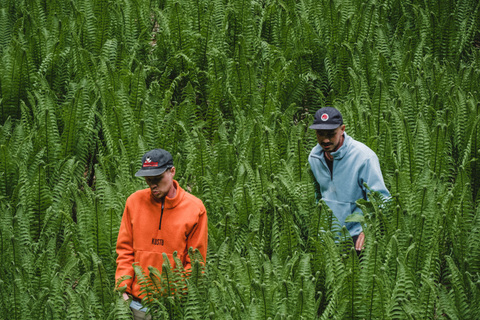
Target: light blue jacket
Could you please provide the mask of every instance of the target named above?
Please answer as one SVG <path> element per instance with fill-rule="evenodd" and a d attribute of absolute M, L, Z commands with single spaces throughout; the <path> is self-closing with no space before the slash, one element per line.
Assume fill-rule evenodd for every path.
<path fill-rule="evenodd" d="M 365 188 L 364 183 L 372 190 L 380 193 L 385 197 L 389 199 L 390 195 L 385 185 L 381 171 L 378 158 L 374 152 L 367 146 L 344 133 L 344 143 L 337 151 L 330 153 L 333 157 L 333 173 L 331 174 L 324 157 L 324 152 L 321 146 L 318 144 L 313 148 L 308 158 L 311 168 L 320 188 L 322 198 L 336 216 L 341 226 L 345 225 L 351 236 L 359 235 L 362 230 L 360 223 L 356 222 L 351 222 L 345 223 L 346 217 L 355 212 L 362 213 L 354 201 L 361 199 L 367 200 L 367 195 L 369 191 Z"/>

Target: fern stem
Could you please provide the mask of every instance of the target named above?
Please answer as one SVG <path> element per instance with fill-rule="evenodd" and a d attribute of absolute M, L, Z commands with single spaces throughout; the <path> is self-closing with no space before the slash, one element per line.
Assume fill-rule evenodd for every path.
<path fill-rule="evenodd" d="M 427 188 L 425 187 L 423 187 L 422 202 L 421 201 L 420 215 L 424 214 L 423 213 L 424 208 L 424 204 Z"/>
<path fill-rule="evenodd" d="M 395 171 L 395 179 L 396 193 L 399 194 L 400 194 L 399 187 L 399 172 L 398 167 Z"/>
<path fill-rule="evenodd" d="M 402 310 L 405 314 L 407 317 L 407 318 L 411 317 L 410 313 L 407 311 L 403 305 L 403 301 L 399 301 L 398 303 Z"/>
<path fill-rule="evenodd" d="M 141 69 L 140 71 L 141 65 L 137 67 L 138 69 L 138 74 L 135 80 L 136 80 L 134 92 L 135 92 L 135 98 L 134 107 L 133 105 L 134 111 L 137 107 L 139 98 L 139 87 L 141 78 L 140 77 Z M 140 121 L 142 119 L 140 118 L 141 114 L 142 106 L 141 103 L 138 109 L 136 121 Z"/>
<path fill-rule="evenodd" d="M 379 97 L 378 105 L 377 116 L 377 137 L 380 137 L 380 113 L 381 107 L 382 93 L 383 85 L 382 87 L 383 82 L 382 81 L 378 81 L 380 87 L 379 90 L 380 90 Z"/>
<path fill-rule="evenodd" d="M 399 205 L 397 205 L 396 208 L 396 229 L 394 230 L 398 230 L 399 222 L 400 209 L 401 209 Z"/>
<path fill-rule="evenodd" d="M 372 319 L 373 305 L 374 300 L 375 284 L 376 283 L 375 279 L 376 275 L 377 259 L 378 248 L 378 244 L 375 240 L 374 245 L 375 249 L 374 260 L 374 266 L 373 277 L 371 294 L 370 305 L 370 310 L 369 319 Z"/>
<path fill-rule="evenodd" d="M 42 188 L 41 181 L 41 167 L 39 164 L 38 169 L 38 201 L 37 206 L 38 212 L 37 211 L 38 230 L 38 234 L 36 235 L 36 239 L 37 241 L 40 237 L 41 229 L 41 186 Z"/>
<path fill-rule="evenodd" d="M 300 309 L 299 316 L 301 317 L 302 313 L 303 315 L 303 311 L 304 299 L 303 288 L 302 289 L 299 290 L 300 302 Z M 302 282 L 302 288 L 303 286 L 303 284 Z"/>
<path fill-rule="evenodd" d="M 4 107 L 5 103 L 0 103 L 2 112 L 2 122 L 0 122 L 4 124 L 6 120 L 5 113 L 5 109 Z"/>
<path fill-rule="evenodd" d="M 248 200 L 247 198 L 245 184 L 243 187 L 243 192 L 245 204 L 246 209 L 247 217 L 249 216 L 249 211 Z"/>
<path fill-rule="evenodd" d="M 293 251 L 292 246 L 292 238 L 291 240 L 292 232 L 292 227 L 287 218 L 286 214 L 284 210 L 281 211 L 285 214 L 285 218 L 284 220 L 287 226 L 288 235 L 287 240 L 288 238 L 288 245 L 289 253 L 291 253 Z"/>
<path fill-rule="evenodd" d="M 245 25 L 244 20 L 244 12 L 245 0 L 242 0 L 241 9 L 241 21 L 242 25 Z"/>
<path fill-rule="evenodd" d="M 266 100 L 268 86 L 269 78 L 269 70 L 270 72 L 269 63 L 270 65 L 269 61 L 271 60 L 267 59 L 266 64 L 266 76 L 264 92 L 263 103 L 262 114 L 266 113 L 265 112 Z"/>
<path fill-rule="evenodd" d="M 289 301 L 289 293 L 287 281 L 284 280 L 282 283 L 285 288 L 286 300 L 287 301 Z"/>
<path fill-rule="evenodd" d="M 297 149 L 298 149 L 297 151 L 298 155 L 299 175 L 300 181 L 302 180 L 302 176 L 301 163 L 301 155 L 300 148 L 301 150 L 300 144 L 301 142 L 299 138 L 297 141 Z"/>
<path fill-rule="evenodd" d="M 351 315 L 353 320 L 354 318 L 354 313 L 355 289 L 355 257 L 356 255 L 355 248 L 353 248 L 350 250 L 351 254 L 351 260 L 352 276 L 351 287 L 352 293 L 351 291 L 352 296 L 351 305 Z"/>
<path fill-rule="evenodd" d="M 13 281 L 13 285 L 14 295 L 13 294 L 14 302 L 14 316 L 15 320 L 17 319 L 17 294 L 16 281 Z M 13 260 L 15 268 L 14 269 L 14 273 L 16 273 L 15 270 L 17 270 L 18 263 L 17 262 L 15 247 L 15 240 L 13 236 L 11 238 L 13 254 Z M 16 278 L 15 274 L 14 277 Z"/>
<path fill-rule="evenodd" d="M 438 148 L 439 133 L 439 129 L 440 125 L 437 125 L 436 128 L 436 132 L 435 137 L 436 135 L 435 142 L 435 146 L 434 159 L 433 172 L 436 173 L 437 158 Z M 440 174 L 439 175 L 440 177 Z"/>
<path fill-rule="evenodd" d="M 316 234 L 313 236 L 317 237 L 319 233 L 320 224 L 322 211 L 323 206 L 320 206 L 318 218 L 316 230 Z"/>
<path fill-rule="evenodd" d="M 196 0 L 197 10 L 197 23 L 198 33 L 201 34 L 200 16 L 200 7 L 199 2 L 200 1 Z"/>
<path fill-rule="evenodd" d="M 237 20 L 235 15 L 233 22 L 234 20 L 233 27 L 233 33 L 234 31 L 233 38 L 233 58 L 235 58 L 236 52 L 236 48 L 237 32 Z"/>
<path fill-rule="evenodd" d="M 74 114 L 76 113 L 77 101 L 76 97 L 72 98 L 74 99 L 73 106 L 69 116 L 68 124 L 68 129 L 65 146 L 64 158 L 67 158 L 70 142 L 69 144 L 70 137 L 72 134 L 72 132 L 70 131 L 74 130 L 73 126 L 71 125 Z M 118 127 L 120 131 L 120 127 L 118 124 L 117 129 Z"/>
<path fill-rule="evenodd" d="M 1 250 L 0 254 L 1 258 L 0 263 L 0 270 L 2 270 L 2 272 L 0 272 L 0 277 L 1 275 L 3 279 L 3 273 L 2 275 L 4 268 L 4 256 L 5 252 L 3 240 L 3 233 L 1 227 L 0 229 L 0 240 Z"/>
<path fill-rule="evenodd" d="M 472 183 L 473 187 L 472 186 L 473 199 L 476 199 L 479 186 L 478 185 L 478 176 L 477 171 L 478 165 L 479 164 L 475 163 L 472 168 L 472 175 L 473 179 Z M 474 150 L 474 154 L 473 156 L 474 158 L 478 158 L 478 139 L 475 138 L 478 137 L 478 123 L 476 123 L 474 128 L 473 139 L 473 145 L 474 143 L 472 150 Z M 480 103 L 477 103 L 477 107 L 476 109 L 477 117 L 476 117 L 478 120 L 478 117 L 480 109 Z"/>
<path fill-rule="evenodd" d="M 150 283 L 152 284 L 154 288 L 153 292 L 155 293 L 159 293 L 161 296 L 161 285 L 160 288 L 157 284 L 157 283 L 161 283 L 161 279 L 158 278 L 155 274 L 151 273 L 150 273 L 149 277 L 150 276 L 152 280 Z M 159 280 L 155 281 L 153 280 L 154 278 Z M 153 293 L 152 296 L 153 298 Z"/>
<path fill-rule="evenodd" d="M 368 39 L 368 34 L 369 36 L 371 26 L 373 19 L 373 17 L 375 9 L 373 8 L 372 8 L 370 12 L 370 16 L 369 20 L 366 34 L 364 38 L 367 39 Z M 375 7 L 375 4 L 373 4 L 370 6 Z"/>
<path fill-rule="evenodd" d="M 234 62 L 236 71 L 237 72 L 238 82 L 240 88 L 240 92 L 243 93 L 242 81 L 240 69 L 239 71 L 239 62 Z"/>
<path fill-rule="evenodd" d="M 0 146 L 0 148 L 4 148 L 3 155 L 4 155 L 4 159 L 3 163 L 5 167 L 4 166 L 4 170 L 1 170 L 5 173 L 3 174 L 5 183 L 4 185 L 5 187 L 5 196 L 8 197 L 9 191 L 8 187 L 9 187 L 8 175 L 9 176 L 7 169 L 8 169 L 7 160 L 7 151 L 5 146 Z M 2 105 L 3 107 L 3 104 Z M 2 251 L 3 253 L 3 250 Z"/>
<path fill-rule="evenodd" d="M 266 298 L 265 294 L 266 286 L 265 284 L 262 284 L 261 287 L 262 294 L 264 306 L 264 314 L 265 318 L 263 319 L 268 319 L 267 312 L 267 305 Z"/>
<path fill-rule="evenodd" d="M 428 291 L 428 295 L 427 300 L 425 307 L 425 312 L 423 317 L 426 319 L 427 317 L 428 319 L 429 312 L 428 314 L 429 304 L 430 298 L 431 294 L 430 294 L 432 290 L 429 287 Z"/>
<path fill-rule="evenodd" d="M 272 168 L 271 153 L 269 139 L 269 135 L 268 130 L 265 131 L 266 135 L 267 145 L 268 155 L 269 167 L 270 171 L 270 175 L 274 174 L 273 173 Z"/>
<path fill-rule="evenodd" d="M 412 158 L 411 152 L 410 137 L 408 129 L 407 119 L 405 117 L 403 120 L 404 123 L 407 142 L 407 147 L 409 162 L 409 170 L 410 182 L 413 183 L 412 168 L 413 163 Z"/>
<path fill-rule="evenodd" d="M 253 99 L 252 84 L 251 69 L 251 65 L 249 64 L 247 64 L 248 75 L 249 79 L 249 106 L 252 106 L 253 104 Z"/>
<path fill-rule="evenodd" d="M 250 261 L 247 261 L 246 266 L 247 271 L 249 279 L 249 282 L 251 285 L 252 281 L 252 277 L 250 267 L 251 269 L 251 265 Z M 250 302 L 252 299 L 252 287 L 250 284 Z"/>
<path fill-rule="evenodd" d="M 205 40 L 205 44 L 203 52 L 203 56 L 202 60 L 204 64 L 208 67 L 207 50 L 209 38 L 210 32 L 210 23 L 208 23 L 208 21 L 211 21 L 212 10 L 210 10 L 210 14 L 208 18 L 207 25 L 207 30 Z M 200 29 L 200 24 L 199 27 Z"/>
<path fill-rule="evenodd" d="M 263 176 L 261 171 L 261 167 L 258 167 L 258 170 L 260 179 L 261 193 L 264 194 Z"/>
<path fill-rule="evenodd" d="M 420 249 L 422 245 L 422 241 L 423 233 L 425 218 L 426 218 L 425 215 L 422 215 L 421 218 L 421 224 L 420 237 L 418 243 L 419 243 L 416 256 L 415 270 L 417 270 L 418 266 L 419 255 L 421 250 Z"/>
<path fill-rule="evenodd" d="M 333 10 L 332 6 L 333 4 L 333 0 L 329 0 L 329 4 L 330 10 L 329 9 L 330 17 L 330 24 L 329 24 L 331 28 L 330 29 L 330 40 L 332 41 L 334 40 L 333 33 L 335 28 L 333 16 Z"/>
<path fill-rule="evenodd" d="M 194 276 L 195 281 L 195 285 L 197 288 L 198 290 L 198 284 L 199 278 L 201 275 L 199 268 L 200 270 L 200 265 L 199 263 L 195 263 L 194 266 L 196 266 L 195 269 L 195 278 Z"/>
<path fill-rule="evenodd" d="M 109 227 L 110 233 L 110 247 L 111 249 L 114 245 L 113 240 L 113 234 L 114 230 L 113 225 L 113 211 L 112 209 L 108 210 L 110 211 L 110 223 Z"/>
<path fill-rule="evenodd" d="M 104 281 L 102 276 L 101 263 L 99 260 L 97 263 L 98 275 L 99 279 L 100 277 L 100 287 L 101 293 L 102 307 L 105 307 L 104 287 Z"/>
<path fill-rule="evenodd" d="M 51 176 L 49 174 L 49 152 L 48 133 L 48 115 L 49 109 L 46 109 L 45 112 L 45 136 L 46 142 L 45 140 L 46 150 L 46 171 L 47 169 L 46 175 L 47 177 Z"/>
<path fill-rule="evenodd" d="M 227 237 L 228 225 L 228 220 L 229 216 L 228 213 L 225 217 L 226 222 L 225 223 L 225 230 L 224 234 L 226 240 Z"/>
<path fill-rule="evenodd" d="M 203 153 L 202 150 L 203 152 L 202 146 L 200 141 L 200 155 L 201 169 L 201 173 L 203 178 L 205 176 L 204 167 Z"/>
<path fill-rule="evenodd" d="M 444 132 L 444 136 L 443 141 L 447 141 L 447 131 L 449 130 L 445 129 Z M 442 167 L 443 163 L 444 162 L 440 161 L 440 165 L 439 170 L 440 174 L 442 171 Z"/>
<path fill-rule="evenodd" d="M 98 205 L 98 199 L 95 199 L 94 204 L 95 208 L 96 220 L 96 236 L 96 245 L 97 253 L 98 255 L 100 250 L 99 247 L 99 222 Z"/>
<path fill-rule="evenodd" d="M 329 218 L 329 230 L 331 230 L 333 225 L 333 211 L 330 209 L 328 212 L 330 213 Z"/>
<path fill-rule="evenodd" d="M 170 297 L 172 293 L 168 271 L 169 271 L 165 265 L 165 263 L 162 268 L 162 275 L 163 273 L 166 275 L 167 287 L 167 297 Z M 175 319 L 173 313 L 172 303 L 168 303 L 168 310 L 170 317 L 170 319 Z"/>
<path fill-rule="evenodd" d="M 179 51 L 181 52 L 183 44 L 182 43 L 181 29 L 180 24 L 178 10 L 178 9 L 179 4 L 177 3 L 179 2 L 175 3 L 175 8 L 177 24 L 178 29 L 179 41 Z M 183 59 L 181 59 L 182 63 L 182 70 L 183 68 Z"/>
<path fill-rule="evenodd" d="M 21 90 L 19 86 L 16 102 L 17 112 L 17 118 L 20 118 L 21 116 L 21 112 L 20 103 L 21 99 L 20 90 Z M 26 52 L 25 50 L 21 50 L 23 51 L 22 58 L 20 66 L 20 76 L 18 77 L 21 77 L 21 72 L 23 68 L 24 62 L 25 59 L 29 60 L 28 59 L 28 57 L 26 58 Z M 31 82 L 30 81 L 30 76 L 28 71 L 27 70 L 28 82 L 25 83 L 33 83 Z M 27 62 L 28 64 L 28 61 Z"/>

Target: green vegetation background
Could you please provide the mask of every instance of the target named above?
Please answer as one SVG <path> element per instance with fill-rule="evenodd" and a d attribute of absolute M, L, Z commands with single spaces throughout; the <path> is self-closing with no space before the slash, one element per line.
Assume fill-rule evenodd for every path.
<path fill-rule="evenodd" d="M 480 319 L 480 210 L 478 205 L 480 182 L 480 97 L 480 6 L 477 0 L 440 1 L 434 0 L 235 0 L 0 0 L 0 317 L 6 319 L 128 319 L 128 308 L 114 291 L 115 242 L 126 197 L 146 184 L 133 176 L 143 152 L 159 146 L 173 153 L 180 184 L 204 201 L 209 214 L 209 247 L 206 267 L 196 263 L 192 274 L 185 280 L 181 270 L 165 267 L 162 275 L 137 272 L 143 282 L 164 288 L 144 287 L 153 295 L 149 305 L 156 319 Z M 348 133 L 372 148 L 378 155 L 393 200 L 386 206 L 374 195 L 371 203 L 362 202 L 366 235 L 366 248 L 359 261 L 348 243 L 335 244 L 331 230 L 342 232 L 323 203 L 316 205 L 307 158 L 316 138 L 307 128 L 316 109 L 327 104 L 343 111 Z M 169 289 L 172 295 L 160 294 Z"/>

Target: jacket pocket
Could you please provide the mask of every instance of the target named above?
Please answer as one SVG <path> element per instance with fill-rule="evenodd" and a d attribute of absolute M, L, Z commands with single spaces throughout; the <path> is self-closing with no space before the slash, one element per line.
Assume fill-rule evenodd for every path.
<path fill-rule="evenodd" d="M 134 256 L 135 261 L 143 270 L 143 272 L 147 278 L 150 276 L 149 266 L 156 268 L 161 275 L 162 271 L 162 267 L 164 263 L 164 257 L 161 252 L 157 252 L 141 250 L 136 250 Z M 134 296 L 135 294 L 138 298 L 140 295 L 141 286 L 138 282 L 138 278 L 136 275 L 135 277 L 132 289 Z M 174 258 L 172 254 L 166 254 L 167 257 L 170 264 L 171 269 L 175 268 Z M 161 280 L 156 277 L 153 278 L 156 279 Z"/>
<path fill-rule="evenodd" d="M 152 266 L 158 269 L 161 274 L 162 270 L 162 266 L 164 262 L 163 252 L 159 252 L 140 250 L 135 251 L 135 262 L 139 264 L 143 268 L 145 273 L 148 274 L 148 267 Z M 174 255 L 166 253 L 166 255 L 170 264 L 171 268 L 175 267 L 173 256 Z"/>
<path fill-rule="evenodd" d="M 344 202 L 333 200 L 323 199 L 327 205 L 333 212 L 339 222 L 340 226 L 345 226 L 348 231 L 349 231 L 351 235 L 355 235 L 359 234 L 362 230 L 360 223 L 356 222 L 345 222 L 346 218 L 353 213 L 356 212 L 362 213 L 360 209 L 357 206 L 355 202 Z"/>

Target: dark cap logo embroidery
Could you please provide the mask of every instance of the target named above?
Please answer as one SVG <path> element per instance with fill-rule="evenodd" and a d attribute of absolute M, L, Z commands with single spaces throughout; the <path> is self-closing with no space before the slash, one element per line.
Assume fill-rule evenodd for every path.
<path fill-rule="evenodd" d="M 327 121 L 329 118 L 328 114 L 325 113 L 321 115 L 321 120 L 323 121 Z"/>

